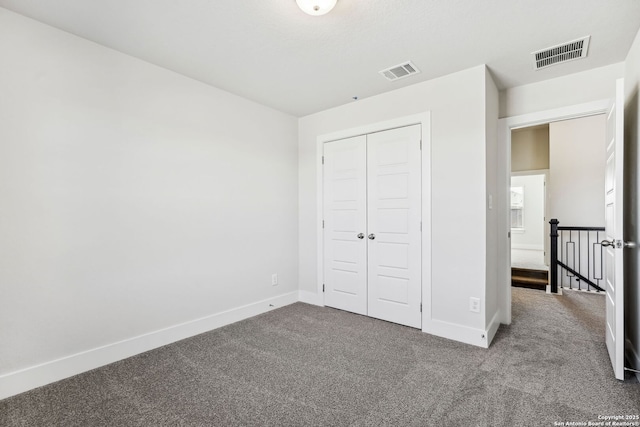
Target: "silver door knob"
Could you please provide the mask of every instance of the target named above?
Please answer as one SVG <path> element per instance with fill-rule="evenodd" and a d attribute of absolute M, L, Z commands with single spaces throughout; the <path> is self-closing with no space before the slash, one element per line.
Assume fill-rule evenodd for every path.
<path fill-rule="evenodd" d="M 357 236 L 358 239 L 362 239 L 364 238 L 364 234 L 363 233 L 359 233 Z"/>
<path fill-rule="evenodd" d="M 614 240 L 610 241 L 604 240 L 600 244 L 604 247 L 609 246 L 620 249 L 624 247 L 629 248 L 635 248 L 636 246 L 634 242 L 625 242 L 621 240 Z"/>
<path fill-rule="evenodd" d="M 372 233 L 368 235 L 368 237 L 370 240 L 374 240 L 375 238 L 375 234 Z"/>

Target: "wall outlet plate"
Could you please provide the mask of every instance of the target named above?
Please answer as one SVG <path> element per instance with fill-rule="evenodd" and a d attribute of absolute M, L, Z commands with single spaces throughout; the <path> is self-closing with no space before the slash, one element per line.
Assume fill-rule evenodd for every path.
<path fill-rule="evenodd" d="M 469 302 L 470 305 L 469 306 L 470 311 L 473 312 L 479 313 L 480 311 L 480 299 L 478 298 L 470 297 Z"/>
<path fill-rule="evenodd" d="M 272 286 L 274 286 L 278 285 L 278 277 L 277 273 L 273 273 L 275 274 L 272 274 L 271 282 Z"/>

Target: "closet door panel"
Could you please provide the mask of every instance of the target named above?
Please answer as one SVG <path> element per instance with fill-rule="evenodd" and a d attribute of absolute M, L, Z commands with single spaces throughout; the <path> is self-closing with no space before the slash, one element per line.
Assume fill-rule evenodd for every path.
<path fill-rule="evenodd" d="M 324 160 L 323 177 L 324 259 L 323 272 L 325 289 L 324 302 L 328 306 L 360 314 L 367 315 L 367 241 L 365 237 L 366 229 L 366 185 L 366 136 L 359 136 L 324 144 Z"/>
<path fill-rule="evenodd" d="M 421 327 L 421 177 L 420 124 L 376 133 L 367 136 L 367 190 L 368 292 L 368 315 L 374 317 L 413 327 Z"/>

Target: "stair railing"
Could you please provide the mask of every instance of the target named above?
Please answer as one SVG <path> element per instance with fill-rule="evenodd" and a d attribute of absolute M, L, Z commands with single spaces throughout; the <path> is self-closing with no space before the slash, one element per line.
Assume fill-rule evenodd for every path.
<path fill-rule="evenodd" d="M 603 278 L 603 271 L 604 267 L 601 240 L 601 233 L 605 232 L 605 227 L 590 227 L 558 226 L 559 222 L 556 218 L 549 221 L 551 226 L 550 257 L 550 289 L 552 293 L 558 293 L 558 287 L 599 292 L 604 292 L 604 289 L 600 286 L 600 282 Z"/>

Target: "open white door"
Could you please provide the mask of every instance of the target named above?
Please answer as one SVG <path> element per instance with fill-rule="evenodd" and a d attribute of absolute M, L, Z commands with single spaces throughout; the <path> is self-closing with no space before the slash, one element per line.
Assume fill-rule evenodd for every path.
<path fill-rule="evenodd" d="M 324 175 L 323 179 L 324 193 L 323 207 L 324 227 L 324 263 L 325 305 L 363 315 L 367 315 L 367 238 L 365 240 L 367 212 L 366 153 L 366 136 L 359 136 L 324 144 Z"/>
<path fill-rule="evenodd" d="M 602 242 L 604 249 L 606 276 L 606 343 L 616 379 L 624 379 L 624 320 L 623 251 L 624 246 L 623 237 L 623 129 L 624 89 L 623 78 L 616 81 L 616 93 L 609 112 L 607 123 L 605 189 L 605 229 L 606 239 Z"/>

